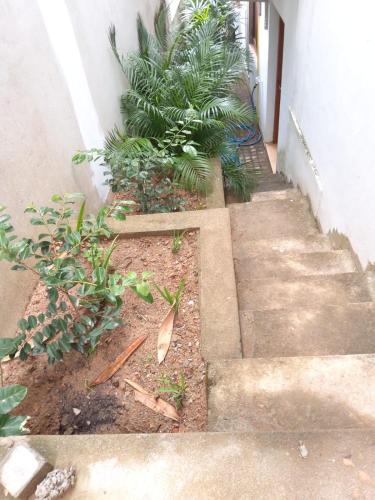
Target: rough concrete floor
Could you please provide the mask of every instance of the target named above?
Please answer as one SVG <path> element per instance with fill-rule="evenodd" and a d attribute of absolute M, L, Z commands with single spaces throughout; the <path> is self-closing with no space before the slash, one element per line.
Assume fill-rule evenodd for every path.
<path fill-rule="evenodd" d="M 74 489 L 64 497 L 68 500 L 272 500 L 334 500 L 357 499 L 372 500 L 375 496 L 375 432 L 347 431 L 334 431 L 311 433 L 218 433 L 169 435 L 73 436 L 65 436 L 63 442 L 59 436 L 30 437 L 29 442 L 60 468 L 73 464 L 77 469 L 77 483 Z M 6 449 L 0 448 L 0 458 Z"/>

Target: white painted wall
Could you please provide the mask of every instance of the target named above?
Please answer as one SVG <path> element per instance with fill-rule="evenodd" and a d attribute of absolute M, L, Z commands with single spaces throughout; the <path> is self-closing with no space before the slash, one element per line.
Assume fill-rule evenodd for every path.
<path fill-rule="evenodd" d="M 120 124 L 119 98 L 127 84 L 110 50 L 107 38 L 108 24 L 113 21 L 118 27 L 119 45 L 124 52 L 137 48 L 136 15 L 140 11 L 149 27 L 159 0 L 141 0 L 134 2 L 119 0 L 1 0 L 0 5 L 0 137 L 1 148 L 0 163 L 0 204 L 7 206 L 20 236 L 31 234 L 33 229 L 22 210 L 31 202 L 41 205 L 48 203 L 52 193 L 81 191 L 87 194 L 90 208 L 97 208 L 106 196 L 99 168 L 91 172 L 88 168 L 71 166 L 71 157 L 77 149 L 101 146 L 105 133 L 116 123 Z M 12 335 L 34 285 L 33 279 L 25 274 L 11 272 L 7 263 L 0 263 L 0 336 Z"/>
<path fill-rule="evenodd" d="M 268 4 L 268 31 L 265 27 L 266 6 L 263 3 L 261 13 L 259 17 L 259 32 L 257 44 L 258 54 L 258 104 L 259 122 L 265 142 L 272 142 L 273 138 L 275 103 L 276 77 L 278 40 L 279 22 L 279 15 L 272 4 Z"/>
<path fill-rule="evenodd" d="M 375 103 L 374 95 L 375 77 L 373 58 L 375 47 L 375 34 L 373 27 L 375 5 L 371 0 L 366 0 L 355 6 L 348 0 L 273 0 L 273 4 L 285 22 L 284 69 L 283 75 L 278 156 L 278 169 L 284 172 L 310 196 L 313 208 L 325 232 L 335 230 L 348 237 L 363 266 L 375 261 L 375 169 L 373 163 L 373 154 Z M 261 103 L 261 113 L 264 113 L 264 99 Z M 266 63 L 264 56 L 261 65 Z"/>
<path fill-rule="evenodd" d="M 170 17 L 172 21 L 173 21 L 177 13 L 177 11 L 181 2 L 181 0 L 169 0 L 169 2 L 167 2 L 168 8 L 169 6 Z"/>

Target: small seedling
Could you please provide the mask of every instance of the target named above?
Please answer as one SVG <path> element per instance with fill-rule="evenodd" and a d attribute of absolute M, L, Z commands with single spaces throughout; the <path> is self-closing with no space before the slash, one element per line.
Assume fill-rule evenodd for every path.
<path fill-rule="evenodd" d="M 162 289 L 155 284 L 154 284 L 156 288 L 162 297 L 169 303 L 176 313 L 177 314 L 179 309 L 182 296 L 182 293 L 186 285 L 185 280 L 181 280 L 176 292 L 174 293 L 169 290 L 165 287 Z"/>
<path fill-rule="evenodd" d="M 160 387 L 157 391 L 158 394 L 168 394 L 171 398 L 175 404 L 177 411 L 181 410 L 183 405 L 183 400 L 185 396 L 187 385 L 185 376 L 181 373 L 177 382 L 176 382 L 169 376 L 163 375 L 160 380 Z"/>
<path fill-rule="evenodd" d="M 181 250 L 183 243 L 184 236 L 186 231 L 174 231 L 173 236 L 172 249 L 172 253 L 175 254 L 176 254 Z"/>
<path fill-rule="evenodd" d="M 145 364 L 146 362 L 147 364 L 152 362 L 153 361 L 153 357 L 152 353 L 148 353 L 146 356 L 145 360 Z"/>

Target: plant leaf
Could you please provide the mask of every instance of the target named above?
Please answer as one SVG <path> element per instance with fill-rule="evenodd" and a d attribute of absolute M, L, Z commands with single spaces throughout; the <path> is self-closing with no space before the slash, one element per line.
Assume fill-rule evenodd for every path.
<path fill-rule="evenodd" d="M 80 231 L 82 227 L 84 218 L 86 202 L 86 200 L 85 199 L 81 205 L 78 216 L 76 226 L 76 231 Z"/>
<path fill-rule="evenodd" d="M 117 357 L 113 363 L 112 363 L 103 371 L 100 374 L 90 385 L 92 387 L 103 383 L 110 379 L 121 367 L 133 353 L 133 352 L 139 348 L 142 343 L 147 339 L 147 334 L 138 338 L 133 342 Z"/>
<path fill-rule="evenodd" d="M 0 415 L 0 437 L 4 437 L 21 435 L 26 433 L 30 431 L 24 427 L 29 417 L 21 416 L 17 416 L 15 417 L 7 415 Z"/>
<path fill-rule="evenodd" d="M 10 386 L 0 387 L 0 414 L 6 414 L 18 406 L 21 402 L 26 396 L 27 392 L 27 388 L 23 386 L 19 385 L 8 385 Z"/>
<path fill-rule="evenodd" d="M 7 356 L 12 353 L 17 349 L 17 345 L 14 338 L 1 338 L 0 341 L 0 359 L 1 359 Z"/>
<path fill-rule="evenodd" d="M 174 321 L 176 313 L 175 308 L 173 304 L 168 313 L 161 324 L 158 336 L 158 343 L 157 347 L 158 355 L 158 361 L 160 365 L 163 362 L 166 356 L 170 346 L 173 331 Z"/>
<path fill-rule="evenodd" d="M 176 410 L 172 405 L 160 398 L 155 396 L 151 393 L 138 384 L 128 379 L 125 379 L 125 382 L 129 384 L 134 390 L 134 396 L 135 400 L 141 403 L 149 408 L 155 412 L 173 420 L 180 421 L 180 418 Z"/>

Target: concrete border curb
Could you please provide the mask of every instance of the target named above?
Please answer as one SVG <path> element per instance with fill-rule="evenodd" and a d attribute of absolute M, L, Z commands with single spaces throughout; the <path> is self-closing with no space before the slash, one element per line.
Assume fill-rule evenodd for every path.
<path fill-rule="evenodd" d="M 169 234 L 177 230 L 198 230 L 200 251 L 199 262 L 201 335 L 201 348 L 203 357 L 208 361 L 223 359 L 234 359 L 242 357 L 237 295 L 232 250 L 231 231 L 229 210 L 225 208 L 198 211 L 184 212 L 169 214 L 142 215 L 130 217 L 124 222 L 110 222 L 111 228 L 123 238 Z"/>

